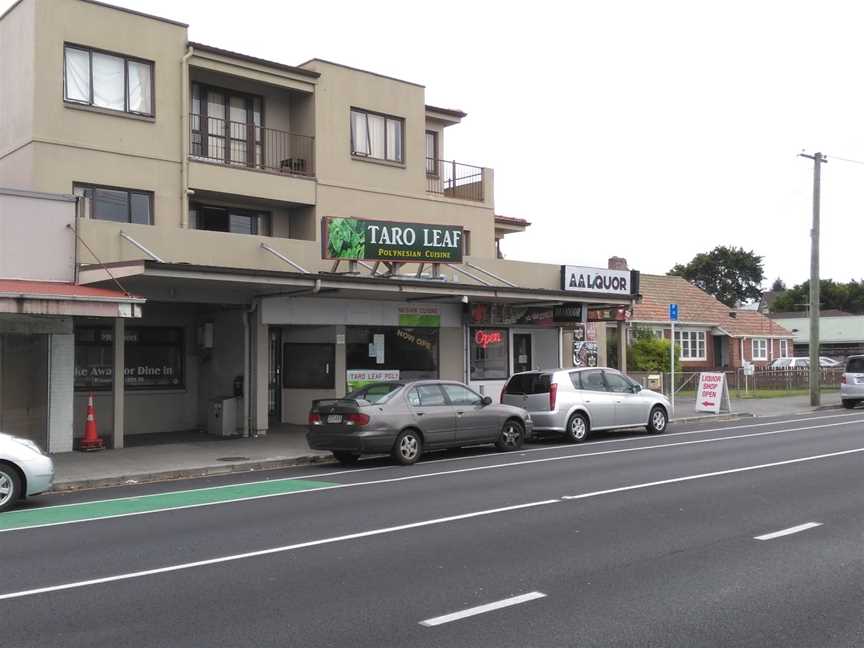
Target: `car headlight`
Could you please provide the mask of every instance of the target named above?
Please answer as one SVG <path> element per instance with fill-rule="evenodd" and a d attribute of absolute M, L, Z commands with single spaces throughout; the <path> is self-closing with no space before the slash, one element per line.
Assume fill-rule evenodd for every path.
<path fill-rule="evenodd" d="M 12 441 L 14 441 L 20 445 L 25 447 L 38 454 L 47 456 L 47 454 L 34 442 L 28 439 L 13 437 Z"/>

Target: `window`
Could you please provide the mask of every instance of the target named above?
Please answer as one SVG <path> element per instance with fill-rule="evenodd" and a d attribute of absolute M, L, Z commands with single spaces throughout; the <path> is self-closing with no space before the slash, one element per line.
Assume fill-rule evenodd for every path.
<path fill-rule="evenodd" d="M 130 390 L 147 389 L 184 389 L 184 360 L 183 329 L 178 327 L 127 327 L 125 333 L 125 388 Z M 75 329 L 75 369 L 74 386 L 77 391 L 111 390 L 113 378 L 113 328 L 103 326 L 80 326 Z"/>
<path fill-rule="evenodd" d="M 352 146 L 351 150 L 353 155 L 396 162 L 403 162 L 403 141 L 404 121 L 400 118 L 382 115 L 352 108 L 350 121 Z"/>
<path fill-rule="evenodd" d="M 372 404 L 382 404 L 389 400 L 402 387 L 402 383 L 391 383 L 376 383 L 365 388 L 347 394 L 345 398 L 348 399 L 363 400 Z"/>
<path fill-rule="evenodd" d="M 426 171 L 427 175 L 436 176 L 438 175 L 437 166 L 438 168 L 438 133 L 435 131 L 425 131 L 425 138 L 426 164 Z"/>
<path fill-rule="evenodd" d="M 550 392 L 552 374 L 545 374 L 530 372 L 512 376 L 505 388 L 505 394 L 524 395 L 545 394 Z"/>
<path fill-rule="evenodd" d="M 64 100 L 116 111 L 149 116 L 154 116 L 153 95 L 153 64 L 152 62 L 67 44 L 64 48 Z"/>
<path fill-rule="evenodd" d="M 480 405 L 482 401 L 482 397 L 473 391 L 461 385 L 447 384 L 442 385 L 451 405 L 468 405 L 473 406 Z"/>
<path fill-rule="evenodd" d="M 508 329 L 481 329 L 477 328 L 470 331 L 470 376 L 471 380 L 505 380 L 509 374 L 509 360 Z"/>
<path fill-rule="evenodd" d="M 319 343 L 284 343 L 283 348 L 283 387 L 290 389 L 335 389 L 335 344 Z"/>
<path fill-rule="evenodd" d="M 596 391 L 606 391 L 606 385 L 601 370 L 589 370 L 581 372 L 581 385 L 583 390 Z"/>
<path fill-rule="evenodd" d="M 784 358 L 789 357 L 789 341 L 785 339 L 781 339 L 779 342 L 779 357 Z"/>
<path fill-rule="evenodd" d="M 73 194 L 85 197 L 85 205 L 89 218 L 93 219 L 136 224 L 153 225 L 153 193 L 146 191 L 121 189 L 75 183 L 73 187 Z"/>
<path fill-rule="evenodd" d="M 768 360 L 768 340 L 764 338 L 752 338 L 752 360 Z"/>
<path fill-rule="evenodd" d="M 441 406 L 447 404 L 444 393 L 438 385 L 419 385 L 414 391 L 417 395 L 409 398 L 409 403 L 416 406 L 415 403 L 421 406 Z"/>
<path fill-rule="evenodd" d="M 616 393 L 628 393 L 632 392 L 632 386 L 630 382 L 622 376 L 622 375 L 610 372 L 604 372 L 604 375 L 608 391 Z"/>
<path fill-rule="evenodd" d="M 438 378 L 438 367 L 439 353 L 437 328 L 382 327 L 361 327 L 349 326 L 346 331 L 346 369 L 351 370 L 373 369 L 378 370 L 399 370 L 398 380 L 406 381 Z"/>
<path fill-rule="evenodd" d="M 257 167 L 265 166 L 265 155 L 262 139 L 263 123 L 262 110 L 263 102 L 262 97 L 213 87 L 193 82 L 191 90 L 191 131 L 190 152 L 192 156 L 229 164 Z M 274 142 L 272 148 L 279 148 L 278 143 Z"/>
<path fill-rule="evenodd" d="M 227 232 L 239 234 L 270 236 L 271 232 L 271 216 L 269 212 L 223 207 L 193 205 L 190 209 L 190 227 L 203 230 Z"/>
<path fill-rule="evenodd" d="M 685 331 L 675 331 L 675 342 L 679 346 L 680 352 L 679 358 L 682 360 L 706 360 L 706 346 L 705 348 L 706 335 L 705 331 Z"/>

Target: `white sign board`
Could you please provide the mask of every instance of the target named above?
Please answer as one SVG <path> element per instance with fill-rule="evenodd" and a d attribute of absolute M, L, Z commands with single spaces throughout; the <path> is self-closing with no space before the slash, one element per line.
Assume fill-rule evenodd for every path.
<path fill-rule="evenodd" d="M 629 270 L 616 270 L 565 265 L 567 266 L 562 266 L 562 289 L 566 291 L 627 295 L 631 295 L 631 275 Z"/>
<path fill-rule="evenodd" d="M 725 397 L 728 410 L 729 403 L 729 396 L 724 372 L 714 372 L 710 373 L 704 372 L 699 375 L 699 382 L 696 397 L 695 410 L 698 412 L 708 412 L 719 413 Z"/>

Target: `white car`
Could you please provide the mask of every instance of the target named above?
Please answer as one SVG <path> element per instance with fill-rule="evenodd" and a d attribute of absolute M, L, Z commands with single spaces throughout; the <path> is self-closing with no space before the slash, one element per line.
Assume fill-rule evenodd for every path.
<path fill-rule="evenodd" d="M 771 369 L 786 369 L 809 368 L 809 358 L 805 357 L 787 357 L 776 359 L 771 365 Z M 820 357 L 820 367 L 825 368 L 841 366 L 841 363 L 836 360 L 826 357 Z"/>
<path fill-rule="evenodd" d="M 53 460 L 32 441 L 0 433 L 0 513 L 11 508 L 23 499 L 49 490 L 53 484 L 54 474 Z"/>

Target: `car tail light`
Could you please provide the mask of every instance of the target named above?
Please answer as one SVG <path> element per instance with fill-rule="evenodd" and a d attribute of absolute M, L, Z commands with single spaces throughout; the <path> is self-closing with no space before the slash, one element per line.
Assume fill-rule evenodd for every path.
<path fill-rule="evenodd" d="M 556 407 L 558 386 L 557 383 L 553 383 L 550 385 L 549 398 L 549 407 L 550 411 L 554 411 Z"/>
<path fill-rule="evenodd" d="M 847 384 L 847 377 L 845 373 L 841 376 L 841 384 Z"/>
<path fill-rule="evenodd" d="M 367 415 L 362 413 L 354 413 L 356 414 L 351 414 L 346 417 L 345 421 L 347 425 L 352 425 L 363 426 L 368 424 L 371 418 Z"/>
<path fill-rule="evenodd" d="M 308 416 L 308 425 L 321 425 L 322 421 L 320 415 L 314 412 L 310 412 Z"/>

